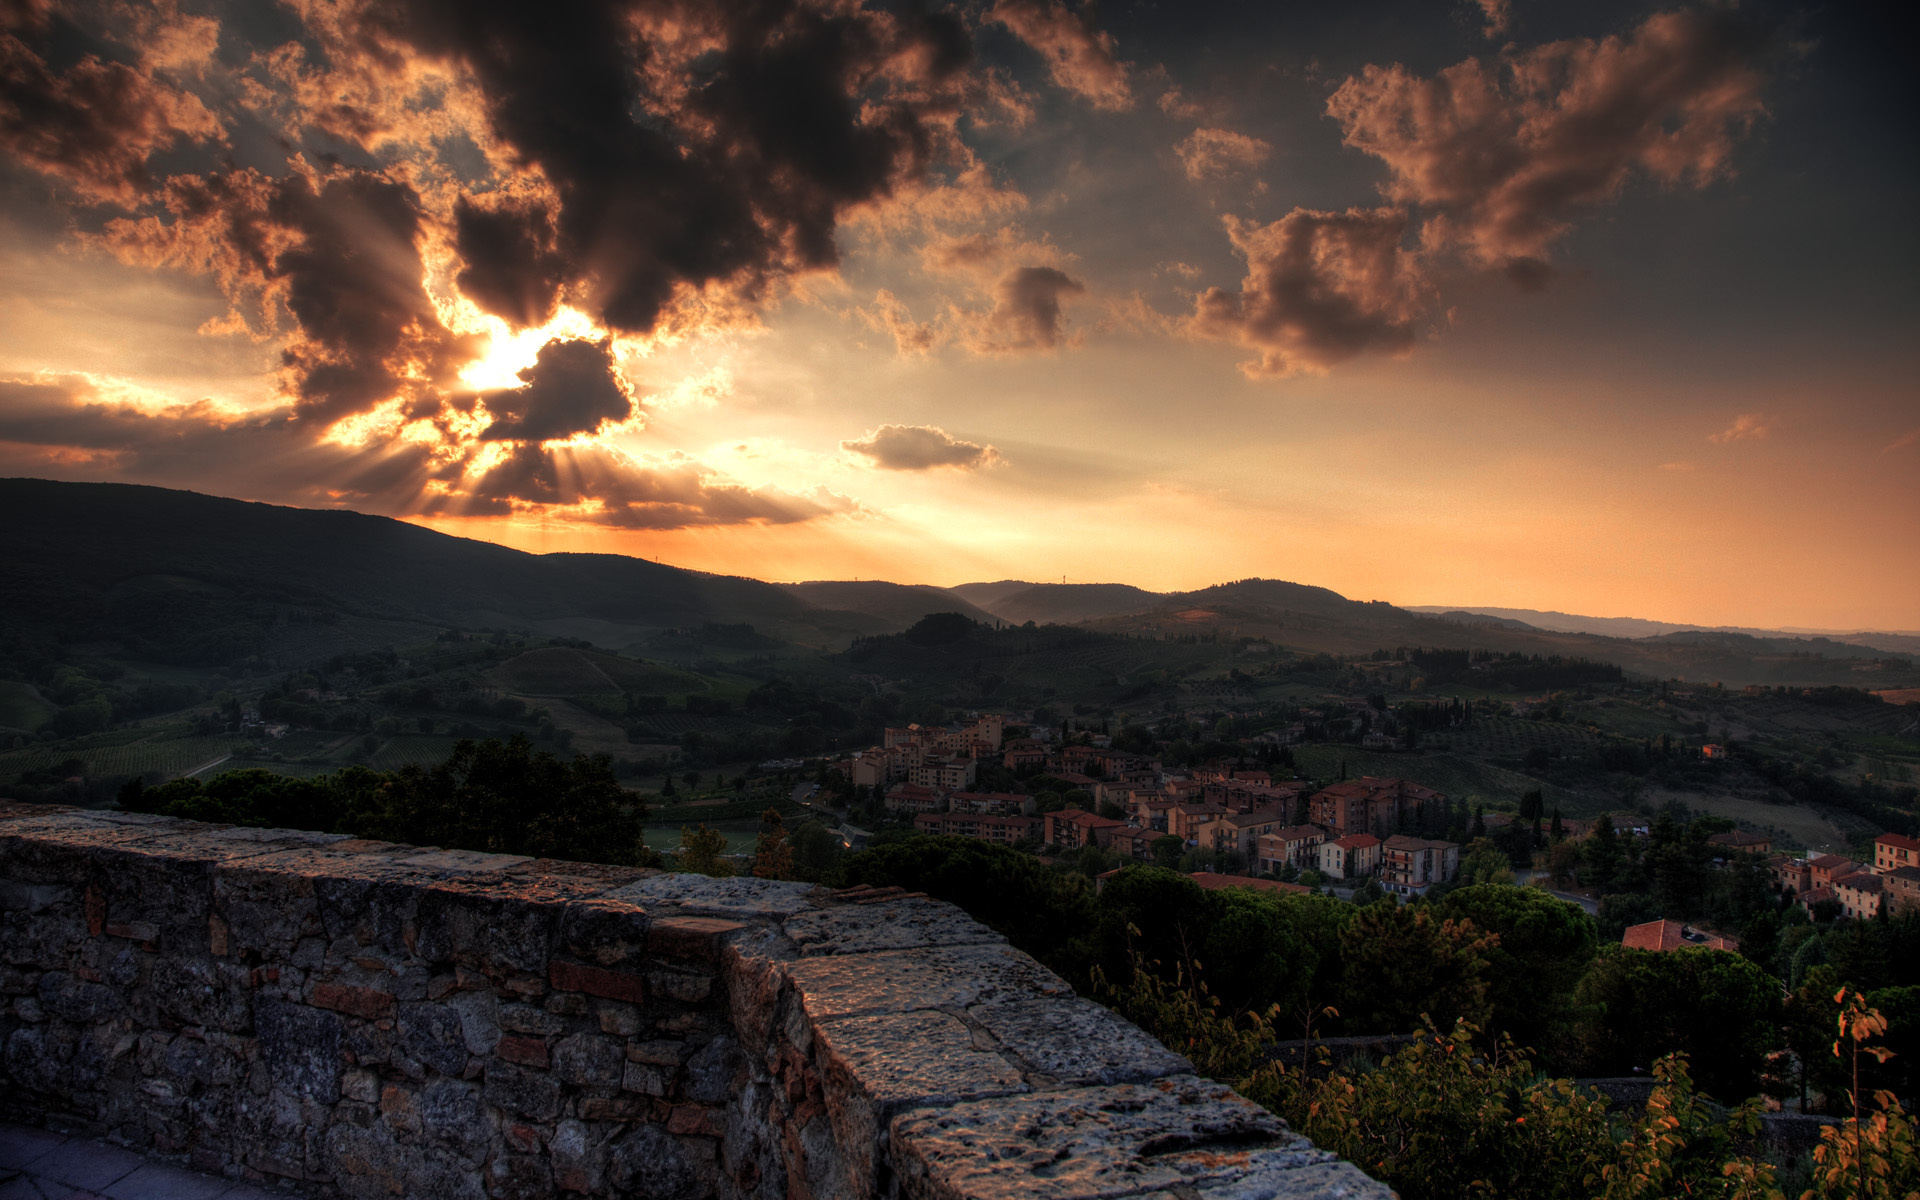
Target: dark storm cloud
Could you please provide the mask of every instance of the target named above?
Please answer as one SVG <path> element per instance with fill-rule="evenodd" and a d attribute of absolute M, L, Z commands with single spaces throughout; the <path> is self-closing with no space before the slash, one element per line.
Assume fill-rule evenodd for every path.
<path fill-rule="evenodd" d="M 1189 328 L 1198 335 L 1233 341 L 1258 351 L 1259 357 L 1241 366 L 1252 377 L 1286 376 L 1302 370 L 1321 371 L 1365 352 L 1403 353 L 1411 349 L 1424 286 L 1418 262 L 1403 246 L 1410 225 L 1406 212 L 1396 209 L 1348 210 L 1342 214 L 1299 209 L 1266 226 L 1229 217 L 1225 225 L 1235 247 L 1248 261 L 1248 274 L 1237 293 L 1214 287 L 1200 294 Z"/>
<path fill-rule="evenodd" d="M 606 520 L 652 527 L 693 522 L 672 506 L 699 508 L 716 520 L 800 520 L 834 506 L 678 478 L 666 500 L 646 498 L 662 475 L 621 458 L 547 454 L 536 445 L 625 421 L 632 407 L 603 345 L 551 344 L 517 388 L 485 398 L 495 421 L 480 434 L 451 417 L 470 402 L 456 378 L 481 345 L 451 329 L 428 284 L 442 279 L 484 311 L 520 328 L 546 323 L 564 299 L 616 333 L 739 320 L 787 276 L 836 263 L 835 231 L 846 214 L 922 184 L 934 163 L 972 166 L 954 126 L 982 85 L 973 70 L 972 31 L 952 12 L 750 0 L 633 0 L 535 5 L 506 0 L 355 0 L 294 10 L 288 41 L 245 47 L 243 13 L 227 26 L 162 5 L 51 10 L 10 0 L 0 34 L 0 153 L 124 214 L 82 234 L 130 263 L 213 275 L 232 307 L 210 330 L 282 339 L 283 424 L 317 442 L 342 418 L 378 412 L 438 429 L 433 468 L 448 506 L 461 503 L 465 464 L 496 463 L 476 504 L 565 494 L 582 503 L 604 490 Z M 157 174 L 155 154 L 188 139 L 219 139 L 230 125 L 280 147 L 186 170 Z M 96 24 L 118 49 L 55 69 L 35 46 L 57 22 Z M 506 465 L 475 457 L 480 443 L 517 443 Z"/>
<path fill-rule="evenodd" d="M 68 184 L 85 200 L 130 202 L 155 183 L 147 165 L 150 156 L 183 140 L 202 141 L 220 138 L 224 131 L 220 122 L 196 96 L 134 66 L 88 54 L 62 71 L 54 69 L 34 46 L 54 23 L 48 5 L 0 2 L 0 151 Z"/>
<path fill-rule="evenodd" d="M 997 0 L 986 18 L 1007 28 L 1045 58 L 1055 84 L 1080 95 L 1102 110 L 1121 111 L 1130 108 L 1133 100 L 1127 64 L 1118 61 L 1114 36 L 1099 28 L 1094 4 L 1088 0 L 1076 12 L 1061 0 Z"/>
<path fill-rule="evenodd" d="M 467 499 L 453 509 L 467 515 L 508 513 L 518 504 L 549 506 L 587 506 L 580 518 L 619 528 L 662 530 L 749 523 L 791 524 L 850 509 L 850 502 L 822 490 L 808 497 L 773 489 L 753 489 L 711 481 L 702 465 L 692 461 L 642 466 L 599 446 L 546 447 L 523 442 L 503 461 L 485 471 Z"/>
<path fill-rule="evenodd" d="M 1495 60 L 1469 59 L 1426 79 L 1400 66 L 1370 66 L 1334 91 L 1327 110 L 1342 124 L 1347 143 L 1377 157 L 1389 168 L 1385 197 L 1432 214 L 1423 231 L 1429 245 L 1459 244 L 1486 266 L 1533 259 L 1513 272 L 1518 282 L 1538 286 L 1550 245 L 1567 231 L 1579 210 L 1614 197 L 1636 169 L 1665 185 L 1701 185 L 1730 172 L 1734 145 L 1761 114 L 1766 42 L 1731 9 L 1656 13 L 1626 37 L 1563 40 L 1524 50 L 1509 49 Z"/>
<path fill-rule="evenodd" d="M 496 418 L 481 435 L 483 440 L 518 440 L 532 442 L 563 439 L 575 434 L 596 432 L 604 423 L 620 423 L 632 416 L 632 401 L 620 381 L 607 343 L 555 340 L 540 349 L 535 365 L 518 372 L 525 385 L 521 388 L 487 393 L 483 401 Z"/>
<path fill-rule="evenodd" d="M 883 424 L 862 439 L 841 442 L 844 450 L 865 456 L 882 469 L 916 471 L 945 467 L 969 469 L 994 465 L 1003 460 L 995 447 L 958 439 L 936 426 Z"/>
<path fill-rule="evenodd" d="M 662 530 L 743 523 L 788 524 L 854 510 L 853 502 L 822 489 L 803 495 L 772 488 L 752 489 L 715 481 L 706 466 L 685 457 L 662 463 L 641 462 L 597 445 L 544 447 L 532 442 L 514 444 L 505 458 L 478 472 L 477 482 L 454 495 L 437 486 L 462 476 L 472 456 L 404 438 L 374 437 L 357 446 L 316 439 L 288 408 L 238 415 L 206 403 L 153 409 L 102 396 L 86 379 L 57 380 L 0 380 L 0 473 L 41 474 L 54 466 L 63 477 L 114 479 L 193 489 L 217 472 L 225 489 L 266 501 L 323 506 L 342 504 L 389 515 L 502 515 L 520 506 L 583 506 L 578 519 L 623 528 Z"/>
<path fill-rule="evenodd" d="M 540 326 L 553 316 L 567 275 L 567 261 L 555 248 L 552 215 L 547 206 L 537 203 L 498 204 L 486 208 L 464 195 L 454 203 L 456 239 L 465 263 L 455 279 L 460 291 L 482 309 L 518 327 Z"/>
<path fill-rule="evenodd" d="M 488 222 L 470 204 L 456 231 L 473 298 L 497 314 L 516 320 L 548 311 L 562 281 L 576 285 L 594 314 L 615 329 L 640 333 L 653 328 L 679 288 L 726 281 L 751 300 L 779 275 L 835 263 L 834 230 L 847 208 L 883 198 L 926 168 L 940 134 L 928 122 L 947 119 L 958 98 L 942 87 L 971 59 L 965 31 L 952 17 L 922 14 L 904 20 L 880 12 L 790 4 L 588 4 L 537 6 L 505 0 L 478 3 L 420 0 L 367 5 L 348 26 L 365 54 L 389 50 L 457 61 L 476 78 L 492 133 L 520 165 L 537 173 L 556 197 L 551 251 L 533 213 L 498 213 Z"/>
<path fill-rule="evenodd" d="M 1063 338 L 1064 324 L 1061 297 L 1085 293 L 1085 286 L 1058 269 L 1050 266 L 1022 266 L 1007 273 L 998 284 L 995 307 L 969 341 L 974 349 L 988 353 L 1055 347 Z"/>

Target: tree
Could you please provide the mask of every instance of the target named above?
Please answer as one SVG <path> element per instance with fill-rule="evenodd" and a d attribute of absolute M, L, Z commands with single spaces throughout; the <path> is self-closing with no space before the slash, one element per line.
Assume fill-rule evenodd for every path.
<path fill-rule="evenodd" d="M 1686 1053 L 1697 1069 L 1702 1089 L 1729 1103 L 1757 1092 L 1766 1056 L 1778 1044 L 1779 985 L 1761 969 L 1735 953 L 1698 948 L 1654 952 L 1610 944 L 1602 949 L 1576 991 L 1574 1004 L 1585 1012 L 1580 1036 L 1587 1069 L 1596 1074 L 1620 1074 L 1649 1067 L 1657 1058 L 1676 1052 Z"/>
<path fill-rule="evenodd" d="M 1487 1018 L 1487 955 L 1496 942 L 1469 920 L 1449 918 L 1431 904 L 1417 903 L 1403 907 L 1383 900 L 1358 912 L 1342 931 L 1342 948 L 1346 961 L 1346 1006 L 1341 1010 L 1348 1029 L 1364 1032 L 1405 1032 L 1418 1028 L 1424 1017 L 1447 1026 L 1462 1018 L 1480 1026 Z"/>
<path fill-rule="evenodd" d="M 1509 855 L 1488 839 L 1481 838 L 1470 844 L 1460 862 L 1458 878 L 1461 885 L 1492 884 L 1513 885 L 1515 875 L 1509 864 Z"/>
<path fill-rule="evenodd" d="M 1164 868 L 1175 869 L 1185 851 L 1185 845 L 1182 839 L 1173 835 L 1164 835 L 1153 840 L 1149 846 L 1155 864 Z"/>
<path fill-rule="evenodd" d="M 1572 994 L 1594 959 L 1598 943 L 1597 922 L 1578 905 L 1558 899 L 1539 889 L 1483 884 L 1456 889 L 1438 904 L 1441 912 L 1497 936 L 1497 942 L 1486 949 L 1490 1029 L 1510 1035 L 1518 1045 L 1556 1056 L 1572 1018 Z"/>
<path fill-rule="evenodd" d="M 718 877 L 726 877 L 735 874 L 732 864 L 722 857 L 726 847 L 726 836 L 718 830 L 709 829 L 704 823 L 695 828 L 682 826 L 680 847 L 675 864 L 678 870 Z"/>
<path fill-rule="evenodd" d="M 1617 835 L 1610 814 L 1603 814 L 1596 820 L 1592 833 L 1583 850 L 1584 869 L 1582 873 L 1582 882 L 1594 888 L 1598 893 L 1603 894 L 1611 888 L 1620 873 L 1621 855 Z"/>
<path fill-rule="evenodd" d="M 755 877 L 769 879 L 791 879 L 795 877 L 794 854 L 780 813 L 775 808 L 767 808 L 761 815 L 762 828 L 757 838 L 753 873 Z"/>
<path fill-rule="evenodd" d="M 788 845 L 792 851 L 795 877 L 810 881 L 819 881 L 833 871 L 844 856 L 846 848 L 839 835 L 818 820 L 808 819 L 794 829 L 788 837 Z"/>

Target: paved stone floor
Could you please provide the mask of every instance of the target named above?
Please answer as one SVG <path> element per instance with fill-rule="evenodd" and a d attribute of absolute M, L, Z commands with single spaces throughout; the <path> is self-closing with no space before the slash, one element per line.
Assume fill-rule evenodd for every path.
<path fill-rule="evenodd" d="M 284 1200 L 291 1193 L 277 1192 L 148 1160 L 137 1153 L 96 1140 L 0 1122 L 0 1200 L 215 1200 Z"/>

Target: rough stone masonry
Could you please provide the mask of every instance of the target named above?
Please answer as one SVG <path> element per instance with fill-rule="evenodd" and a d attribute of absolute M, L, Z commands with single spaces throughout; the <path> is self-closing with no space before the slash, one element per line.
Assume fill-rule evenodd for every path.
<path fill-rule="evenodd" d="M 1392 1193 L 1223 1087 L 1195 1077 L 1189 1064 L 951 906 L 889 889 L 834 893 L 807 884 L 729 879 L 406 846 L 305 832 L 228 827 L 143 815 L 0 803 L 0 1084 L 6 1116 L 34 1122 L 57 1116 L 208 1172 L 293 1182 L 309 1196 L 520 1198 L 570 1194 L 692 1200 L 705 1197 L 1172 1198 L 1385 1198 Z"/>

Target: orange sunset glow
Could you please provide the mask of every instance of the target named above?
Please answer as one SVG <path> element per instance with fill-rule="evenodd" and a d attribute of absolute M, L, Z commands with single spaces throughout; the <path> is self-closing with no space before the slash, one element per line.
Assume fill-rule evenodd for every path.
<path fill-rule="evenodd" d="M 1264 575 L 1405 605 L 1496 605 L 1772 628 L 1920 630 L 1920 353 L 1911 77 L 1866 18 L 1796 3 L 1562 6 L 1422 0 L 1359 6 L 1101 6 L 1044 0 L 939 5 L 610 2 L 570 6 L 24 1 L 0 18 L 0 475 L 146 483 L 303 507 L 343 507 L 533 551 L 605 551 L 760 579 L 1119 581 L 1163 592 Z"/>

